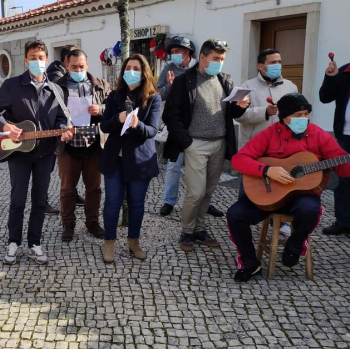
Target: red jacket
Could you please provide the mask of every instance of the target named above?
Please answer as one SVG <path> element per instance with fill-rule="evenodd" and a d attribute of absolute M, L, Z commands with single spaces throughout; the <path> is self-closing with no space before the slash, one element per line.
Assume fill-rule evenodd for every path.
<path fill-rule="evenodd" d="M 283 159 L 299 152 L 308 151 L 314 153 L 320 161 L 348 154 L 338 144 L 332 135 L 322 129 L 315 124 L 309 123 L 306 133 L 301 139 L 292 138 L 292 131 L 286 126 L 278 122 L 270 126 L 256 135 L 235 155 L 231 158 L 231 166 L 238 171 L 244 174 L 262 177 L 264 168 L 268 165 L 255 160 L 264 156 Z M 350 177 L 350 163 L 334 167 L 334 169 L 337 174 L 342 177 Z"/>

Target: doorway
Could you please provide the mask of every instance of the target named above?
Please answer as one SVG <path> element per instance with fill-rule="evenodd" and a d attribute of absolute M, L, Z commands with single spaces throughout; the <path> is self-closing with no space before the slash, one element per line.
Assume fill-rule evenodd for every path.
<path fill-rule="evenodd" d="M 307 17 L 305 16 L 290 18 L 286 18 L 275 20 L 261 21 L 260 51 L 270 48 L 274 48 L 280 51 L 282 59 L 282 64 L 283 68 L 282 73 L 283 77 L 293 82 L 298 87 L 298 91 L 302 93 L 304 69 L 305 41 Z"/>

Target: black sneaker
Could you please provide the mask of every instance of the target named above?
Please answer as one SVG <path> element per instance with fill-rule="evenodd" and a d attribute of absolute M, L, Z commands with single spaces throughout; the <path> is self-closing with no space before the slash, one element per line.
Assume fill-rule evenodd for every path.
<path fill-rule="evenodd" d="M 59 210 L 51 206 L 48 202 L 47 200 L 46 205 L 45 214 L 48 215 L 55 215 L 59 214 Z"/>
<path fill-rule="evenodd" d="M 165 216 L 169 215 L 172 211 L 173 210 L 173 206 L 169 204 L 165 203 L 161 208 L 160 210 L 160 214 L 161 216 Z"/>
<path fill-rule="evenodd" d="M 234 276 L 235 281 L 246 282 L 250 280 L 251 278 L 262 274 L 262 270 L 261 265 L 259 265 L 253 268 L 241 269 L 236 272 L 235 277 Z"/>
<path fill-rule="evenodd" d="M 182 250 L 187 253 L 189 252 L 193 252 L 195 250 L 194 243 L 193 245 L 194 241 L 193 234 L 188 234 L 182 233 L 179 242 L 179 246 L 181 249 Z"/>
<path fill-rule="evenodd" d="M 350 228 L 343 226 L 336 224 L 338 223 L 333 223 L 331 226 L 323 229 L 323 234 L 326 235 L 335 235 L 350 234 Z"/>
<path fill-rule="evenodd" d="M 295 253 L 289 250 L 287 246 L 286 246 L 283 253 L 282 258 L 282 262 L 285 266 L 290 267 L 291 267 L 295 266 L 298 262 L 300 258 L 300 254 Z"/>
<path fill-rule="evenodd" d="M 105 232 L 99 224 L 98 222 L 90 222 L 85 224 L 88 230 L 88 232 L 96 238 L 101 239 L 103 239 L 105 235 Z"/>
<path fill-rule="evenodd" d="M 77 189 L 76 191 L 76 206 L 85 206 L 85 199 L 79 195 Z"/>
<path fill-rule="evenodd" d="M 212 205 L 210 205 L 208 209 L 207 214 L 211 215 L 215 217 L 223 217 L 224 215 L 224 213 L 216 208 Z"/>
<path fill-rule="evenodd" d="M 194 233 L 193 236 L 194 240 L 198 241 L 204 244 L 209 247 L 220 247 L 221 245 L 217 240 L 212 237 L 204 230 L 202 230 L 202 231 Z"/>

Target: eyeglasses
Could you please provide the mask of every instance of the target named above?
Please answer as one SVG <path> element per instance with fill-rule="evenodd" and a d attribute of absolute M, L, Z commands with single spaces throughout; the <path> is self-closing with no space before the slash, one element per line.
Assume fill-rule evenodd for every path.
<path fill-rule="evenodd" d="M 218 41 L 220 40 L 211 42 L 211 45 L 215 48 L 219 47 L 224 48 L 226 49 L 228 46 L 226 41 Z"/>

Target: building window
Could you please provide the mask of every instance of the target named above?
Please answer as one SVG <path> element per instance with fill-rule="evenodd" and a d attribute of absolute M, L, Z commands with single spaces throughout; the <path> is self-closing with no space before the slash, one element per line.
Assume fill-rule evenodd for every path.
<path fill-rule="evenodd" d="M 6 51 L 4 50 L 0 50 L 0 82 L 2 82 L 11 77 L 12 71 L 12 67 L 11 58 L 10 54 Z"/>

